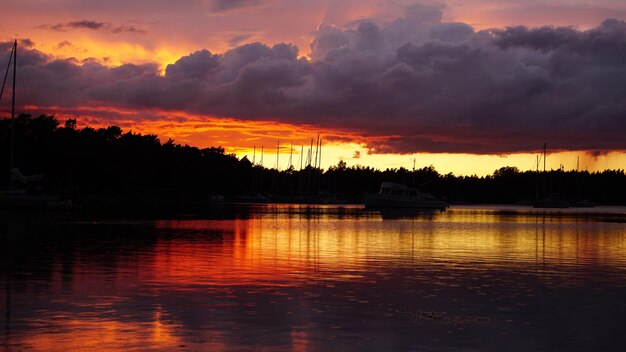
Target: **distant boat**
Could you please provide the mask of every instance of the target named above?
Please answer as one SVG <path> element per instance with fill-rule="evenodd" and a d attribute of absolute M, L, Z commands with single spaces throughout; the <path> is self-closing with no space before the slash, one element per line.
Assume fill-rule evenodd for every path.
<path fill-rule="evenodd" d="M 543 197 L 539 197 L 539 193 L 536 189 L 536 198 L 532 205 L 535 208 L 569 208 L 570 206 L 569 202 L 561 195 L 557 193 L 546 193 L 546 179 L 547 175 L 546 168 L 547 146 L 548 144 L 544 143 L 543 150 L 543 165 L 544 163 L 543 172 Z M 539 159 L 537 159 L 537 176 L 539 173 Z"/>
<path fill-rule="evenodd" d="M 269 199 L 265 196 L 259 193 L 258 193 L 250 192 L 252 193 L 247 193 L 235 196 L 230 198 L 230 201 L 236 203 L 265 203 L 269 202 Z"/>
<path fill-rule="evenodd" d="M 364 200 L 366 207 L 375 208 L 402 208 L 425 209 L 437 209 L 444 210 L 449 206 L 446 202 L 436 199 L 430 194 L 422 192 L 415 188 L 410 188 L 405 185 L 389 182 L 382 182 L 379 193 L 375 194 L 366 194 Z"/>
<path fill-rule="evenodd" d="M 570 203 L 558 194 L 550 194 L 546 197 L 542 198 L 536 200 L 533 204 L 533 208 L 570 208 Z"/>
<path fill-rule="evenodd" d="M 586 199 L 581 199 L 583 200 L 578 200 L 570 204 L 571 207 L 580 208 L 588 208 L 595 207 L 595 204 L 592 202 Z"/>
<path fill-rule="evenodd" d="M 15 210 L 74 210 L 79 208 L 69 200 L 64 200 L 56 196 L 36 195 L 31 195 L 22 190 L 17 190 L 15 191 L 0 191 L 0 209 Z"/>
<path fill-rule="evenodd" d="M 581 198 L 580 193 L 581 195 L 581 184 L 579 168 L 579 158 L 577 159 L 576 176 L 576 185 L 577 183 L 576 197 L 575 199 L 570 205 L 575 208 L 588 208 L 595 207 L 595 204 L 587 199 Z"/>
<path fill-rule="evenodd" d="M 212 204 L 217 204 L 224 203 L 225 199 L 223 195 L 219 194 L 210 194 L 207 198 L 207 203 Z"/>

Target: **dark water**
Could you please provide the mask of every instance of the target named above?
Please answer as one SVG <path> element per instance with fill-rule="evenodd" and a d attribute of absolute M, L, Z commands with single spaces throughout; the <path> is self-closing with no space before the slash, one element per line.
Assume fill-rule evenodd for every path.
<path fill-rule="evenodd" d="M 3 214 L 0 218 L 0 349 L 10 351 L 125 350 L 298 351 L 626 351 L 626 208 L 596 208 L 589 211 L 547 212 L 521 208 L 454 208 L 442 213 L 382 213 L 357 207 L 265 205 L 253 207 L 222 208 L 200 214 L 145 220 L 98 219 L 66 214 Z"/>

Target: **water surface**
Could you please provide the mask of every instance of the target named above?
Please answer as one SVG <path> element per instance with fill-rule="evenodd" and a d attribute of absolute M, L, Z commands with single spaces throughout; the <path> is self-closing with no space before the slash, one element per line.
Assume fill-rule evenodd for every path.
<path fill-rule="evenodd" d="M 260 205 L 256 206 L 229 206 L 195 214 L 137 219 L 102 218 L 63 214 L 3 214 L 0 218 L 0 244 L 2 251 L 0 278 L 0 347 L 6 351 L 127 350 L 236 351 L 240 350 L 351 351 L 554 351 L 625 351 L 626 299 L 626 208 L 596 208 L 589 210 L 545 211 L 512 207 L 456 207 L 443 212 L 372 212 L 357 206 Z"/>

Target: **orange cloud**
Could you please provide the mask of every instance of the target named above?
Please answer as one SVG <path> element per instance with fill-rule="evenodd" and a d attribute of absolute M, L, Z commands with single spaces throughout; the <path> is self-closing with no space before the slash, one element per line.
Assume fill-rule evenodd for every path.
<path fill-rule="evenodd" d="M 79 128 L 86 127 L 97 128 L 116 125 L 127 131 L 158 135 L 163 142 L 171 138 L 177 143 L 200 147 L 223 146 L 227 152 L 236 153 L 251 151 L 253 147 L 267 146 L 270 150 L 276 146 L 278 141 L 282 142 L 281 152 L 289 153 L 288 144 L 309 146 L 311 140 L 321 134 L 326 141 L 335 143 L 356 142 L 363 138 L 354 133 L 345 132 L 321 128 L 313 125 L 295 125 L 270 121 L 253 121 L 192 114 L 180 111 L 166 111 L 155 109 L 139 110 L 100 106 L 69 108 L 55 106 L 46 108 L 62 122 L 68 119 L 76 119 Z M 43 107 L 27 106 L 26 111 L 42 111 Z"/>

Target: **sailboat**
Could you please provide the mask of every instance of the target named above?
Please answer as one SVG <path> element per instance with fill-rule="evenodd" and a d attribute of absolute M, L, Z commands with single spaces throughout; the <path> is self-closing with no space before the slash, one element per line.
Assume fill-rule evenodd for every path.
<path fill-rule="evenodd" d="M 0 101 L 4 91 L 6 80 L 12 66 L 13 79 L 12 86 L 11 112 L 10 135 L 10 155 L 9 170 L 10 174 L 9 189 L 0 191 L 0 208 L 13 210 L 28 209 L 72 209 L 76 208 L 70 200 L 63 200 L 58 197 L 49 195 L 38 194 L 32 191 L 30 186 L 37 183 L 43 179 L 43 175 L 24 176 L 15 165 L 15 109 L 16 87 L 17 65 L 17 38 L 13 45 L 9 62 L 0 93 Z"/>
<path fill-rule="evenodd" d="M 543 150 L 543 159 L 544 169 L 542 174 L 543 176 L 543 188 L 542 197 L 539 197 L 539 193 L 537 190 L 537 195 L 535 200 L 533 203 L 533 208 L 569 208 L 570 204 L 558 193 L 551 193 L 547 192 L 546 187 L 546 176 L 547 178 L 546 167 L 547 145 L 548 144 L 544 143 Z M 538 163 L 537 168 L 538 170 Z"/>
<path fill-rule="evenodd" d="M 435 209 L 444 210 L 449 206 L 445 201 L 437 200 L 430 194 L 422 192 L 418 189 L 408 187 L 405 185 L 389 182 L 382 182 L 379 193 L 373 194 L 367 194 L 363 197 L 366 208 L 387 208 L 400 209 L 404 208 L 421 209 Z"/>
<path fill-rule="evenodd" d="M 581 184 L 579 168 L 579 158 L 577 159 L 576 176 L 576 197 L 575 199 L 570 205 L 575 208 L 588 208 L 595 207 L 595 204 L 587 199 L 581 197 Z"/>

